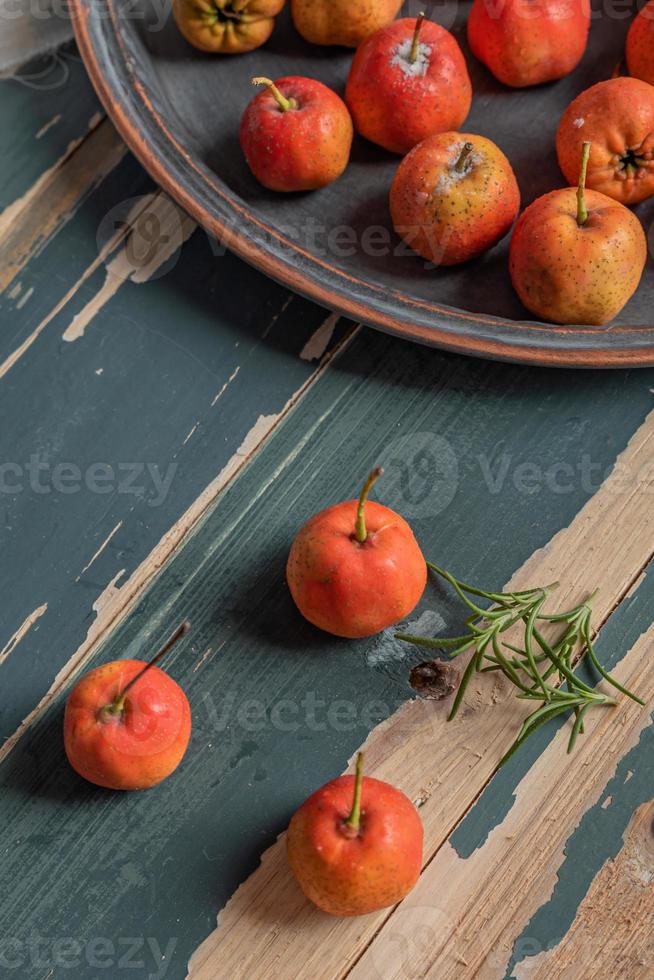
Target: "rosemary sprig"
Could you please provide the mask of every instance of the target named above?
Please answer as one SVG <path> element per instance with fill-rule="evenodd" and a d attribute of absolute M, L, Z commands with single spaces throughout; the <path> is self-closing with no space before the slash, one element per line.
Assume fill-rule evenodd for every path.
<path fill-rule="evenodd" d="M 586 654 L 598 673 L 618 691 L 642 705 L 643 701 L 613 678 L 600 664 L 592 642 L 593 630 L 591 624 L 593 595 L 571 610 L 552 614 L 543 613 L 543 606 L 557 584 L 514 592 L 491 592 L 469 585 L 433 563 L 427 562 L 428 567 L 450 584 L 471 613 L 465 623 L 467 632 L 459 636 L 430 638 L 400 633 L 397 638 L 418 646 L 446 650 L 452 658 L 472 649 L 472 656 L 463 674 L 449 716 L 450 721 L 457 713 L 474 673 L 499 671 L 516 687 L 518 699 L 537 701 L 541 703 L 525 720 L 514 742 L 499 764 L 504 764 L 540 726 L 568 711 L 574 711 L 575 718 L 568 744 L 568 752 L 572 751 L 579 735 L 584 733 L 584 717 L 589 708 L 613 706 L 617 703 L 614 698 L 587 685 L 574 671 L 574 664 L 581 661 Z M 523 646 L 516 646 L 504 638 L 504 634 L 520 621 L 523 629 Z M 561 626 L 559 636 L 548 641 L 539 628 L 539 623 Z M 485 600 L 490 605 L 481 607 L 475 599 Z"/>

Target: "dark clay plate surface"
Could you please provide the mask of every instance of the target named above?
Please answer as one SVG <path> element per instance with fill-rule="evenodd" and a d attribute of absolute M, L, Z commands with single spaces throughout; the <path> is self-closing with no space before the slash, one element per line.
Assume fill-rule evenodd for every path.
<path fill-rule="evenodd" d="M 541 364 L 602 367 L 654 365 L 654 263 L 651 256 L 640 289 L 614 323 L 602 328 L 560 327 L 531 321 L 512 290 L 507 269 L 508 238 L 480 259 L 455 268 L 431 269 L 399 243 L 393 232 L 388 209 L 388 190 L 399 159 L 356 137 L 350 167 L 335 185 L 309 195 L 276 195 L 258 186 L 245 164 L 238 142 L 239 117 L 253 93 L 250 77 L 296 74 L 314 76 L 342 93 L 353 53 L 347 50 L 306 45 L 294 30 L 288 9 L 280 17 L 272 38 L 264 48 L 243 56 L 208 56 L 194 50 L 180 35 L 163 0 L 74 0 L 76 31 L 81 51 L 99 94 L 125 140 L 152 175 L 199 223 L 248 261 L 295 290 L 354 319 L 423 343 L 487 357 Z M 557 124 L 567 104 L 586 87 L 611 75 L 623 56 L 625 36 L 633 15 L 619 0 L 597 0 L 587 52 L 577 71 L 557 83 L 524 90 L 505 89 L 471 56 L 464 37 L 469 2 L 405 3 L 404 14 L 415 16 L 419 8 L 454 33 L 465 52 L 475 92 L 471 114 L 462 129 L 492 138 L 509 157 L 517 174 L 524 204 L 563 184 L 554 149 Z M 654 220 L 654 198 L 636 209 L 648 232 Z"/>

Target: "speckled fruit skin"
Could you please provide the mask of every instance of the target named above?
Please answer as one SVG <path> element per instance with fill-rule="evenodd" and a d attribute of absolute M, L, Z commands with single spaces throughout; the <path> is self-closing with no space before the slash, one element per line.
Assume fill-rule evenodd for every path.
<path fill-rule="evenodd" d="M 292 17 L 296 28 L 305 40 L 313 44 L 356 47 L 367 37 L 380 28 L 393 21 L 402 6 L 403 0 L 321 0 L 291 0 Z"/>
<path fill-rule="evenodd" d="M 177 767 L 185 754 L 191 734 L 191 711 L 186 695 L 175 681 L 154 665 L 127 694 L 124 712 L 107 720 L 101 713 L 103 708 L 111 703 L 135 675 L 145 667 L 145 663 L 137 660 L 120 660 L 102 665 L 83 676 L 70 693 L 66 704 L 64 722 L 64 745 L 69 762 L 79 775 L 99 786 L 119 790 L 137 790 L 152 787 L 170 775 Z"/>
<path fill-rule="evenodd" d="M 425 21 L 422 26 L 418 59 L 413 66 L 408 59 L 416 24 L 415 18 L 405 18 L 379 30 L 362 43 L 354 57 L 346 88 L 346 101 L 352 114 L 356 130 L 364 137 L 392 152 L 404 155 L 413 147 L 431 134 L 459 128 L 467 116 L 471 106 L 472 88 L 464 57 L 454 37 L 446 30 L 433 22 Z"/>
<path fill-rule="evenodd" d="M 353 125 L 347 106 L 336 93 L 316 80 L 290 75 L 274 83 L 286 98 L 295 100 L 297 107 L 286 112 L 282 112 L 269 89 L 261 90 L 245 109 L 240 128 L 240 142 L 248 164 L 257 180 L 269 189 L 282 192 L 315 190 L 334 182 L 348 166 L 353 136 Z"/>
<path fill-rule="evenodd" d="M 508 159 L 492 141 L 475 134 L 449 132 L 430 137 L 414 148 L 401 163 L 392 184 L 390 196 L 390 209 L 395 230 L 415 252 L 436 265 L 448 266 L 467 261 L 492 247 L 508 232 L 516 218 L 520 207 L 520 193 L 516 179 Z M 473 149 L 460 176 L 456 172 L 455 165 L 466 142 L 472 143 Z"/>
<path fill-rule="evenodd" d="M 551 192 L 538 199 L 523 212 L 515 228 L 510 247 L 510 271 L 513 284 L 523 304 L 539 318 L 561 324 L 603 325 L 615 317 L 637 289 L 647 258 L 647 245 L 644 231 L 637 217 L 625 207 L 602 194 L 587 190 L 585 195 L 589 218 L 582 227 L 577 222 L 577 196 L 574 187 Z"/>
<path fill-rule="evenodd" d="M 427 576 L 426 562 L 407 521 L 390 509 L 371 500 L 366 503 L 367 539 L 361 544 L 355 539 L 354 532 L 358 501 L 347 501 L 333 506 L 314 516 L 300 530 L 293 541 L 287 564 L 287 579 L 292 596 L 299 610 L 309 622 L 331 634 L 348 638 L 371 636 L 401 620 L 413 610 L 424 592 Z"/>
<path fill-rule="evenodd" d="M 629 74 L 654 86 L 654 0 L 650 0 L 637 16 L 631 26 L 627 37 L 626 48 L 626 57 Z"/>
<path fill-rule="evenodd" d="M 557 151 L 560 167 L 570 185 L 578 183 L 583 141 L 592 143 L 586 186 L 600 192 L 626 205 L 634 205 L 654 195 L 654 87 L 638 79 L 620 77 L 598 83 L 580 94 L 567 108 L 561 120 L 557 134 Z M 637 156 L 639 166 L 626 170 L 622 161 L 630 151 Z"/>
<path fill-rule="evenodd" d="M 511 87 L 525 87 L 559 79 L 569 74 L 579 63 L 586 49 L 590 24 L 590 9 L 588 0 L 504 0 L 499 4 L 494 0 L 474 0 L 467 27 L 469 45 L 474 55 L 485 64 L 499 81 Z"/>
<path fill-rule="evenodd" d="M 423 845 L 423 827 L 417 810 L 406 796 L 388 783 L 364 776 L 362 786 L 362 819 L 359 835 L 349 839 L 341 830 L 349 814 L 353 799 L 354 776 L 343 776 L 328 783 L 308 798 L 292 817 L 287 836 L 287 851 L 290 867 L 306 896 L 323 911 L 338 916 L 362 915 L 394 905 L 408 894 L 417 882 L 421 868 Z"/>
<path fill-rule="evenodd" d="M 275 26 L 275 18 L 283 9 L 285 0 L 231 0 L 173 0 L 173 15 L 178 28 L 187 41 L 195 47 L 206 52 L 224 54 L 239 54 L 254 50 L 268 41 Z M 226 7 L 234 11 L 235 6 L 239 9 L 228 18 L 221 19 L 221 13 Z"/>

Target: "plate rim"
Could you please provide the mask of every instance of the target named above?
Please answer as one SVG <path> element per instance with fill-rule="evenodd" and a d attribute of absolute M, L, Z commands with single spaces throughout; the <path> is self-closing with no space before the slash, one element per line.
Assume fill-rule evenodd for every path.
<path fill-rule="evenodd" d="M 383 301 L 383 291 L 310 253 L 258 218 L 223 182 L 195 160 L 176 139 L 152 103 L 132 67 L 117 24 L 118 18 L 114 0 L 98 0 L 110 17 L 93 18 L 94 0 L 70 0 L 71 18 L 79 50 L 95 90 L 122 138 L 152 178 L 205 229 L 241 258 L 279 282 L 331 311 L 385 332 L 427 346 L 486 359 L 542 366 L 577 368 L 615 368 L 654 366 L 654 326 L 612 326 L 608 327 L 562 326 L 531 321 L 517 321 L 440 306 L 396 290 L 388 290 Z M 110 21 L 113 30 L 104 40 L 111 41 L 118 59 L 113 65 L 114 72 L 121 69 L 127 83 L 123 89 L 113 85 L 101 65 L 95 39 L 99 30 Z M 206 202 L 184 185 L 182 169 L 190 165 L 208 191 L 218 195 L 218 201 Z M 142 122 L 148 119 L 163 140 L 166 153 L 155 152 L 151 132 Z M 621 345 L 601 346 L 595 339 L 609 333 L 627 338 Z M 279 243 L 274 248 L 263 239 L 262 232 Z M 237 227 L 228 219 L 239 214 L 242 227 Z M 481 323 L 489 328 L 487 333 L 474 333 Z M 539 333 L 548 338 L 539 344 L 533 342 Z M 297 266 L 298 257 L 310 266 L 303 269 Z M 650 343 L 628 343 L 637 336 Z M 455 333 L 446 326 L 460 326 Z M 366 287 L 373 296 L 365 297 Z"/>

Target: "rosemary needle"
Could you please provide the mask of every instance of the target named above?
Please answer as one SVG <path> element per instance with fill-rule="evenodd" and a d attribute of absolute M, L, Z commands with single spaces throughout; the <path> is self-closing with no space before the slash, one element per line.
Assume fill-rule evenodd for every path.
<path fill-rule="evenodd" d="M 573 670 L 573 658 L 580 660 L 586 655 L 600 675 L 618 691 L 642 705 L 643 701 L 622 685 L 603 668 L 593 647 L 591 620 L 594 594 L 574 609 L 554 614 L 544 614 L 541 608 L 558 583 L 532 589 L 510 592 L 487 591 L 459 580 L 449 572 L 428 561 L 428 567 L 452 586 L 458 596 L 471 612 L 465 624 L 468 632 L 457 637 L 433 638 L 397 633 L 397 638 L 418 646 L 447 650 L 452 658 L 472 649 L 473 653 L 462 676 L 449 716 L 450 721 L 457 713 L 474 673 L 499 671 L 515 686 L 518 699 L 542 702 L 525 720 L 514 742 L 500 762 L 504 764 L 539 727 L 562 714 L 572 711 L 575 717 L 568 745 L 568 752 L 572 752 L 578 738 L 584 731 L 584 718 L 589 708 L 614 706 L 615 699 L 585 684 Z M 523 646 L 518 646 L 503 639 L 503 634 L 519 622 L 523 625 Z M 541 622 L 562 627 L 560 634 L 555 640 L 547 640 L 537 626 Z M 480 606 L 471 596 L 489 603 L 487 607 Z"/>

